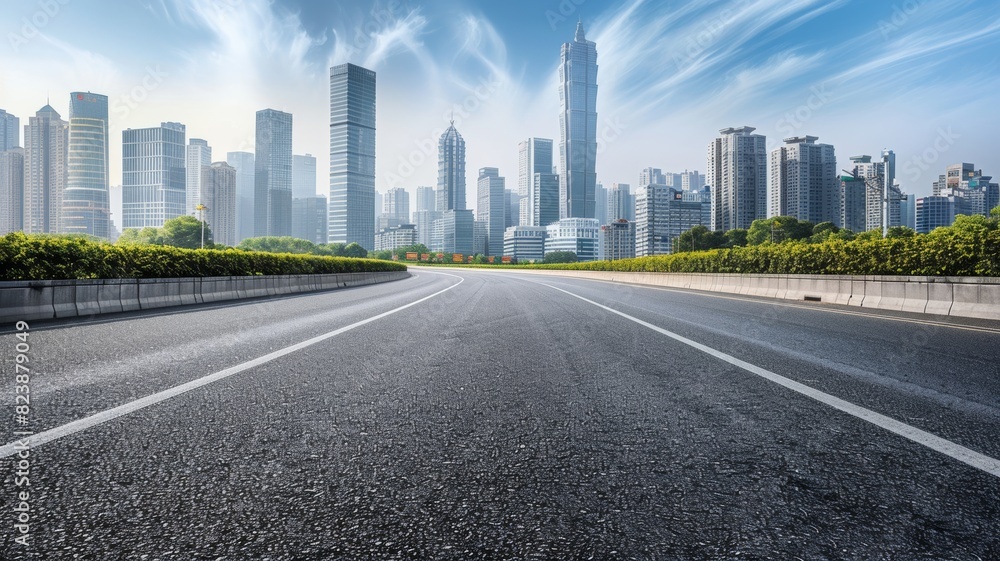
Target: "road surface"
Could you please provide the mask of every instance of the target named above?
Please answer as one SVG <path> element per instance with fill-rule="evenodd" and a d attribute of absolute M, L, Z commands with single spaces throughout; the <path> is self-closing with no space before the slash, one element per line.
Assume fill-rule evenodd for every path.
<path fill-rule="evenodd" d="M 418 269 L 404 281 L 323 293 L 30 325 L 31 423 L 4 435 L 1 559 L 184 560 L 463 559 L 999 559 L 1000 550 L 1000 324 L 959 320 L 535 275 L 467 270 Z M 18 499 L 16 430 L 31 430 L 28 548 L 15 542 Z M 5 327 L 5 406 L 13 412 L 16 333 Z"/>

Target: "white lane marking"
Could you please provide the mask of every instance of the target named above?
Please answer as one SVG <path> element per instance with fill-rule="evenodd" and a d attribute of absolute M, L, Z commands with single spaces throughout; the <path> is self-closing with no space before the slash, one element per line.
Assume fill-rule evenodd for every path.
<path fill-rule="evenodd" d="M 859 311 L 844 310 L 828 308 L 829 303 L 820 303 L 813 305 L 795 304 L 775 298 L 763 297 L 741 297 L 737 295 L 720 294 L 704 290 L 664 287 L 644 284 L 574 276 L 552 275 L 564 279 L 571 279 L 648 289 L 737 301 L 772 306 L 776 306 L 828 313 L 857 316 L 898 322 L 996 334 L 1000 333 L 1000 329 L 988 327 L 964 325 L 932 320 L 924 320 Z M 495 271 L 499 274 L 509 274 L 511 273 Z M 539 282 L 530 281 L 525 277 L 520 278 L 529 282 Z M 522 270 L 519 274 L 525 274 Z"/>
<path fill-rule="evenodd" d="M 734 357 L 617 310 L 560 288 L 544 283 L 538 283 L 586 302 L 636 323 L 698 350 L 843 412 L 865 421 L 997 477 L 1000 477 L 1000 460 L 985 455 L 940 437 L 855 404 L 849 402 Z"/>
<path fill-rule="evenodd" d="M 308 347 L 354 329 L 414 306 L 444 293 L 460 285 L 465 279 L 456 275 L 437 273 L 459 278 L 460 281 L 444 289 L 410 303 L 270 353 L 254 359 L 145 397 L 27 437 L 32 448 L 87 429 L 159 403 L 176 396 L 226 378 Z M 0 447 L 0 458 L 5 458 L 16 454 L 22 449 L 17 441 Z"/>

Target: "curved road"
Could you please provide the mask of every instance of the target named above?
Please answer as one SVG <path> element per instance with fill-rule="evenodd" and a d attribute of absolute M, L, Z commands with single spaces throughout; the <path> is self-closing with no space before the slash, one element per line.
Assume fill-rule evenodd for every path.
<path fill-rule="evenodd" d="M 32 324 L 30 334 L 32 420 L 29 426 L 4 425 L 1 559 L 185 560 L 472 559 L 999 559 L 1000 541 L 1000 324 L 946 319 L 516 273 L 415 268 L 411 279 L 347 290 L 202 307 Z M 30 546 L 15 544 L 17 455 L 13 430 L 30 430 Z M 14 407 L 13 361 L 5 358 L 4 407 Z M 6 356 L 14 357 L 17 339 L 5 325 Z"/>

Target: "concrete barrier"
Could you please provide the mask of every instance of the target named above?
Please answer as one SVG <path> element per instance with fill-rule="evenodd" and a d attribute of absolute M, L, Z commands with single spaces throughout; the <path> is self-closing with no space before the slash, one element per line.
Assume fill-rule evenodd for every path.
<path fill-rule="evenodd" d="M 928 289 L 927 303 L 923 313 L 946 316 L 951 314 L 951 310 L 954 300 L 954 285 L 951 283 L 937 282 L 929 282 Z"/>
<path fill-rule="evenodd" d="M 259 297 L 281 294 L 304 293 L 397 280 L 410 277 L 409 271 L 399 272 L 271 276 L 148 279 L 109 279 L 42 281 L 0 281 L 0 322 L 25 321 L 111 313 Z"/>

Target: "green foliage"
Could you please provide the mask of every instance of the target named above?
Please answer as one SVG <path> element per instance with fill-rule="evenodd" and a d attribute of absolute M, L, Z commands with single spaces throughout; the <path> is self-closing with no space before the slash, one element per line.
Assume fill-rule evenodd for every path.
<path fill-rule="evenodd" d="M 548 253 L 544 256 L 543 263 L 549 264 L 560 263 L 574 263 L 578 261 L 578 257 L 575 252 L 567 251 L 557 251 Z"/>
<path fill-rule="evenodd" d="M 343 256 L 348 257 L 359 258 L 363 258 L 367 257 L 367 250 L 366 250 L 356 242 L 351 243 L 346 245 L 343 250 Z"/>
<path fill-rule="evenodd" d="M 916 231 L 910 228 L 903 226 L 897 226 L 893 227 L 890 227 L 887 232 L 887 238 L 907 238 L 916 236 Z"/>
<path fill-rule="evenodd" d="M 243 251 L 229 248 L 222 250 L 215 249 L 195 250 L 159 245 L 132 243 L 110 244 L 77 237 L 28 235 L 19 232 L 0 236 L 0 280 L 39 280 L 105 278 L 158 278 L 300 274 L 324 274 L 358 272 L 406 270 L 405 265 L 374 260 Z"/>
<path fill-rule="evenodd" d="M 117 242 L 123 245 L 133 245 L 138 244 L 171 246 L 190 249 L 197 249 L 202 247 L 202 228 L 203 222 L 192 216 L 181 216 L 167 220 L 162 228 L 147 227 L 140 230 L 128 228 L 123 231 Z M 204 228 L 204 247 L 209 248 L 213 246 L 211 228 L 205 223 Z"/>
<path fill-rule="evenodd" d="M 780 243 L 806 239 L 813 235 L 814 225 L 807 221 L 799 221 L 796 217 L 786 216 L 780 216 L 764 219 L 754 220 L 747 234 L 747 245 L 759 245 L 767 242 Z"/>
<path fill-rule="evenodd" d="M 249 251 L 259 251 L 275 253 L 307 254 L 320 255 L 337 255 L 333 251 L 304 239 L 295 238 L 288 236 L 276 237 L 278 236 L 260 236 L 262 237 L 247 238 L 241 241 L 237 248 Z"/>

